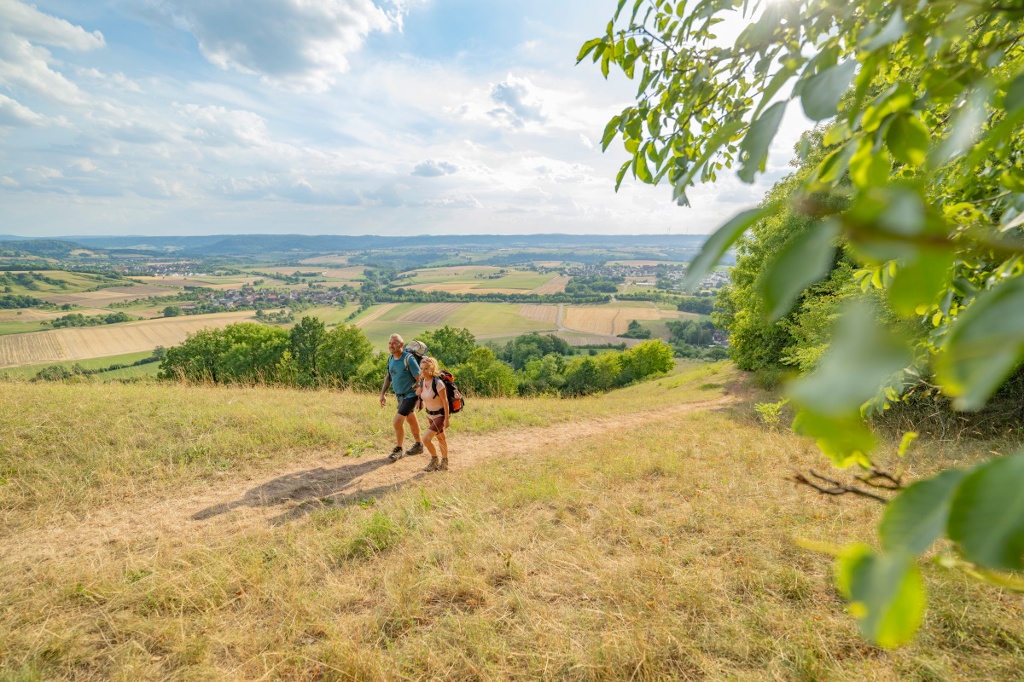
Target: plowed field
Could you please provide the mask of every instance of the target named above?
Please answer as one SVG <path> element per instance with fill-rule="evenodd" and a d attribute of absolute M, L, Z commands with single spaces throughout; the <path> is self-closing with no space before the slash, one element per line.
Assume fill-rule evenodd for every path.
<path fill-rule="evenodd" d="M 188 334 L 209 328 L 223 328 L 230 324 L 253 318 L 251 310 L 213 315 L 166 318 L 98 327 L 74 328 L 11 335 L 0 337 L 0 367 L 5 367 L 101 357 L 148 351 L 160 346 L 168 347 L 182 343 Z"/>
<path fill-rule="evenodd" d="M 404 315 L 397 320 L 400 323 L 408 323 L 439 324 L 465 304 L 461 303 L 438 303 L 421 306 Z"/>

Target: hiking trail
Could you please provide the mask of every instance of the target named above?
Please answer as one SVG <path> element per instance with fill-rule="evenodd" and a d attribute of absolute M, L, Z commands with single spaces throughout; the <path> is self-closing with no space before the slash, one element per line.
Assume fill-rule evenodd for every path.
<path fill-rule="evenodd" d="M 508 429 L 482 434 L 451 433 L 450 453 L 451 471 L 426 474 L 422 470 L 430 458 L 426 453 L 389 463 L 382 452 L 352 458 L 333 450 L 312 451 L 289 463 L 278 463 L 243 479 L 216 481 L 201 489 L 190 489 L 183 494 L 167 490 L 94 509 L 83 515 L 66 514 L 63 519 L 1 538 L 5 546 L 12 549 L 9 558 L 24 562 L 51 559 L 88 552 L 99 552 L 120 545 L 128 549 L 141 549 L 168 541 L 185 544 L 206 543 L 217 537 L 239 533 L 257 525 L 276 525 L 297 521 L 315 509 L 386 494 L 414 481 L 426 482 L 427 477 L 458 476 L 460 472 L 494 458 L 541 454 L 610 432 L 634 430 L 685 414 L 727 407 L 739 399 L 733 394 L 714 399 L 677 404 L 662 409 L 561 423 L 549 426 Z"/>

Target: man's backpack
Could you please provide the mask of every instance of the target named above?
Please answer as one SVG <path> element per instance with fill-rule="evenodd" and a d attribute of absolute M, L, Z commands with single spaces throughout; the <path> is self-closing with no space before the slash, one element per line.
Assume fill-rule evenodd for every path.
<path fill-rule="evenodd" d="M 442 369 L 437 376 L 433 377 L 433 381 L 441 380 L 446 390 L 446 394 L 449 406 L 449 413 L 452 414 L 459 412 L 463 409 L 465 401 L 460 389 L 455 384 L 455 377 L 447 370 Z M 432 383 L 432 388 L 436 395 L 438 391 L 436 387 L 436 383 Z"/>
<path fill-rule="evenodd" d="M 418 364 L 421 363 L 427 352 L 427 348 L 426 344 L 418 340 L 414 340 L 407 343 L 404 347 L 404 351 L 415 358 Z M 404 356 L 404 363 L 407 370 L 408 370 L 408 355 Z"/>

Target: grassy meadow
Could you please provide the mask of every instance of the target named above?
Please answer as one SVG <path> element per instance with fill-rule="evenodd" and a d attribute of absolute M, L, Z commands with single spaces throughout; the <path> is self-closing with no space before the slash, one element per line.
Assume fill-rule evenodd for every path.
<path fill-rule="evenodd" d="M 907 648 L 885 652 L 864 643 L 831 582 L 831 558 L 799 549 L 794 538 L 837 543 L 871 538 L 881 507 L 867 500 L 822 498 L 787 481 L 793 471 L 825 466 L 811 444 L 754 418 L 753 402 L 765 400 L 726 364 L 684 364 L 662 379 L 587 399 L 470 400 L 464 413 L 452 417 L 452 472 L 424 475 L 422 456 L 377 468 L 391 441 L 391 405 L 382 411 L 372 394 L 176 385 L 17 384 L 0 408 L 0 680 L 151 680 L 660 679 L 937 680 L 1018 679 L 1024 667 L 1024 598 L 924 565 L 932 602 L 919 640 Z M 273 520 L 227 502 L 250 499 L 276 481 L 301 481 L 313 460 L 335 473 L 349 469 L 393 477 L 391 483 L 349 496 L 343 486 L 260 502 Z M 901 464 L 910 478 L 926 474 L 947 457 L 966 463 L 1006 444 L 990 442 L 963 445 L 923 443 Z"/>

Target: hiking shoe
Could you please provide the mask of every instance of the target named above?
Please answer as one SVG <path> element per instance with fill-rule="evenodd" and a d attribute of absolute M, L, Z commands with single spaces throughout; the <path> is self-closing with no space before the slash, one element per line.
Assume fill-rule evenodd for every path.
<path fill-rule="evenodd" d="M 430 472 L 435 471 L 440 469 L 439 461 L 436 456 L 432 456 L 430 461 L 427 466 L 422 470 L 425 472 Z"/>
<path fill-rule="evenodd" d="M 405 456 L 410 456 L 422 454 L 424 450 L 423 446 L 421 442 L 415 442 L 409 450 L 405 451 Z"/>
<path fill-rule="evenodd" d="M 392 462 L 396 462 L 404 456 L 403 448 L 400 446 L 395 446 L 391 452 L 386 458 Z"/>
<path fill-rule="evenodd" d="M 448 462 L 448 458 L 442 458 L 438 467 L 437 466 L 437 470 L 442 471 L 448 471 L 449 469 Z"/>

